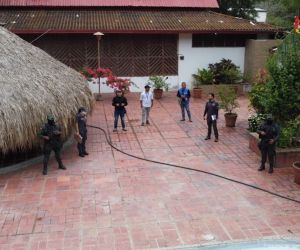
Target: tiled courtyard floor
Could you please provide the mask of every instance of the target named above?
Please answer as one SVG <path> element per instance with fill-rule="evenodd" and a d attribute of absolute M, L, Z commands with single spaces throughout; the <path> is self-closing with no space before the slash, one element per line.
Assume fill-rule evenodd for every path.
<path fill-rule="evenodd" d="M 300 205 L 205 174 L 149 163 L 131 158 L 112 150 L 106 142 L 103 134 L 95 129 L 89 129 L 88 148 L 90 155 L 84 158 L 78 158 L 75 145 L 63 153 L 63 160 L 68 169 L 64 171 L 57 170 L 56 162 L 52 159 L 49 172 L 46 177 L 42 176 L 40 164 L 10 174 L 0 175 L 0 249 L 116 249 L 120 250 L 135 249 L 150 249 L 218 243 L 228 241 L 241 241 L 266 238 L 300 238 Z M 293 183 L 292 168 L 276 169 L 273 175 L 258 172 L 259 158 L 248 149 L 247 121 L 248 111 L 248 101 L 244 98 L 240 98 L 241 107 L 236 128 L 225 128 L 222 113 L 219 120 L 220 142 L 204 141 L 206 133 L 206 125 L 202 118 L 204 101 L 192 99 L 191 106 L 194 123 L 180 122 L 180 112 L 174 93 L 169 93 L 156 102 L 151 114 L 151 126 L 141 127 L 140 122 L 141 113 L 137 94 L 129 94 L 127 132 L 112 133 L 113 123 L 111 100 L 112 95 L 104 95 L 105 101 L 97 103 L 89 123 L 106 129 L 115 145 L 125 151 L 139 156 L 212 172 L 253 184 L 281 194 L 300 199 L 300 186 Z"/>

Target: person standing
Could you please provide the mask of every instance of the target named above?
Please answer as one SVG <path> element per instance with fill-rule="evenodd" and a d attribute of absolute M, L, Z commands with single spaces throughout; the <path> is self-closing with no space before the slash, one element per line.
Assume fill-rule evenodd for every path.
<path fill-rule="evenodd" d="M 61 169 L 65 170 L 66 168 L 63 164 L 61 158 L 61 151 L 62 147 L 61 136 L 61 130 L 60 128 L 55 122 L 54 116 L 49 114 L 47 117 L 47 122 L 43 127 L 41 131 L 41 136 L 44 140 L 44 150 L 43 171 L 43 175 L 47 175 L 49 158 L 52 150 L 54 151 L 56 160 L 57 161 L 59 165 L 59 169 Z"/>
<path fill-rule="evenodd" d="M 177 96 L 179 100 L 180 108 L 181 106 L 182 117 L 181 121 L 185 121 L 185 109 L 188 115 L 189 121 L 192 122 L 191 117 L 191 113 L 189 107 L 189 101 L 191 96 L 190 91 L 186 86 L 186 82 L 182 82 L 181 87 L 178 91 L 177 94 Z"/>
<path fill-rule="evenodd" d="M 258 146 L 261 152 L 261 165 L 258 171 L 262 171 L 265 170 L 265 164 L 268 156 L 269 164 L 269 173 L 272 174 L 273 172 L 274 165 L 275 161 L 276 149 L 276 143 L 279 137 L 279 130 L 278 126 L 274 123 L 272 115 L 268 115 L 266 120 L 264 124 L 261 126 L 257 132 L 258 133 L 261 140 Z"/>
<path fill-rule="evenodd" d="M 141 126 L 144 126 L 145 124 L 145 123 L 149 125 L 150 124 L 149 119 L 149 117 L 150 111 L 153 106 L 153 94 L 154 93 L 150 92 L 150 85 L 147 84 L 145 87 L 145 91 L 141 93 L 140 98 L 140 103 L 142 111 L 142 122 Z"/>
<path fill-rule="evenodd" d="M 122 128 L 123 131 L 127 131 L 125 127 L 125 119 L 124 119 L 126 112 L 125 106 L 127 106 L 128 105 L 126 97 L 124 97 L 123 92 L 120 90 L 116 90 L 116 95 L 113 99 L 112 101 L 112 105 L 115 107 L 114 116 L 114 130 L 112 131 L 117 132 L 118 122 L 119 117 L 121 118 L 121 122 Z"/>
<path fill-rule="evenodd" d="M 77 126 L 77 135 L 80 139 L 78 142 L 77 146 L 79 154 L 80 157 L 84 157 L 89 154 L 88 153 L 86 150 L 86 146 L 87 134 L 87 129 L 86 125 L 87 121 L 87 112 L 85 108 L 84 107 L 80 107 L 76 116 Z"/>
<path fill-rule="evenodd" d="M 207 136 L 206 136 L 205 140 L 207 140 L 211 139 L 211 137 L 212 127 L 213 127 L 215 138 L 215 142 L 218 142 L 219 134 L 218 135 L 217 123 L 219 107 L 219 104 L 215 101 L 214 96 L 215 98 L 214 93 L 210 93 L 208 96 L 208 101 L 206 104 L 203 117 L 207 120 L 208 130 Z"/>

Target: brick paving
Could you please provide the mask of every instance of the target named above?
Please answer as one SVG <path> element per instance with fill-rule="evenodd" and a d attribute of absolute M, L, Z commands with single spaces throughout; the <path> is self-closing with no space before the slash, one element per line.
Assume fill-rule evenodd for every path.
<path fill-rule="evenodd" d="M 63 153 L 63 160 L 68 169 L 64 171 L 58 170 L 55 161 L 51 161 L 49 173 L 46 177 L 41 175 L 41 163 L 10 174 L 0 175 L 0 249 L 116 249 L 120 250 L 135 249 L 153 249 L 225 242 L 269 238 L 300 238 L 300 205 L 205 174 L 163 166 L 134 159 L 112 150 L 106 142 L 103 134 L 95 129 L 89 129 L 88 148 L 90 155 L 84 158 L 78 158 L 75 145 Z M 292 168 L 276 169 L 273 175 L 258 172 L 259 158 L 248 149 L 247 121 L 248 111 L 248 102 L 246 98 L 239 98 L 241 106 L 238 110 L 239 116 L 236 128 L 225 128 L 222 112 L 219 120 L 220 142 L 204 141 L 206 133 L 206 125 L 202 118 L 204 104 L 204 100 L 192 100 L 191 105 L 193 123 L 179 121 L 181 117 L 175 94 L 171 92 L 166 94 L 160 101 L 156 101 L 151 114 L 150 126 L 140 127 L 140 112 L 137 94 L 129 94 L 128 119 L 128 132 L 113 133 L 113 108 L 111 104 L 111 95 L 104 95 L 104 102 L 98 102 L 92 115 L 89 119 L 89 123 L 106 129 L 115 145 L 125 151 L 139 156 L 212 172 L 243 181 L 292 197 L 300 199 L 300 186 L 293 183 Z"/>

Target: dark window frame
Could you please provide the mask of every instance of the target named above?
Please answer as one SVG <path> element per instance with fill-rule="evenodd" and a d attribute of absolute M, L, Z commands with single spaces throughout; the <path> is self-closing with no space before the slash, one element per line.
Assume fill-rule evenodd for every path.
<path fill-rule="evenodd" d="M 209 34 L 192 34 L 192 48 L 211 47 L 245 47 L 246 41 L 249 39 L 256 39 L 258 35 L 254 34 L 225 34 L 211 33 Z"/>

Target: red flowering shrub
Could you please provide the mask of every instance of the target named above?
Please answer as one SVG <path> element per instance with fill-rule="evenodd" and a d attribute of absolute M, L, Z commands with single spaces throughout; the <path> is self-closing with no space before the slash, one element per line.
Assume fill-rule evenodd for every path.
<path fill-rule="evenodd" d="M 89 68 L 84 68 L 81 72 L 81 73 L 88 81 L 92 81 L 92 78 L 102 78 L 107 77 L 111 75 L 112 75 L 112 71 L 110 69 L 106 68 L 99 68 L 95 69 Z"/>
<path fill-rule="evenodd" d="M 111 75 L 107 78 L 106 85 L 116 90 L 129 91 L 129 88 L 132 82 L 128 79 L 119 78 L 115 76 Z"/>
<path fill-rule="evenodd" d="M 131 84 L 134 84 L 128 79 L 119 78 L 116 76 L 114 76 L 111 70 L 107 68 L 97 68 L 99 69 L 84 68 L 81 72 L 82 75 L 89 81 L 93 81 L 93 78 L 107 78 L 106 85 L 116 90 L 129 91 L 129 88 Z"/>

